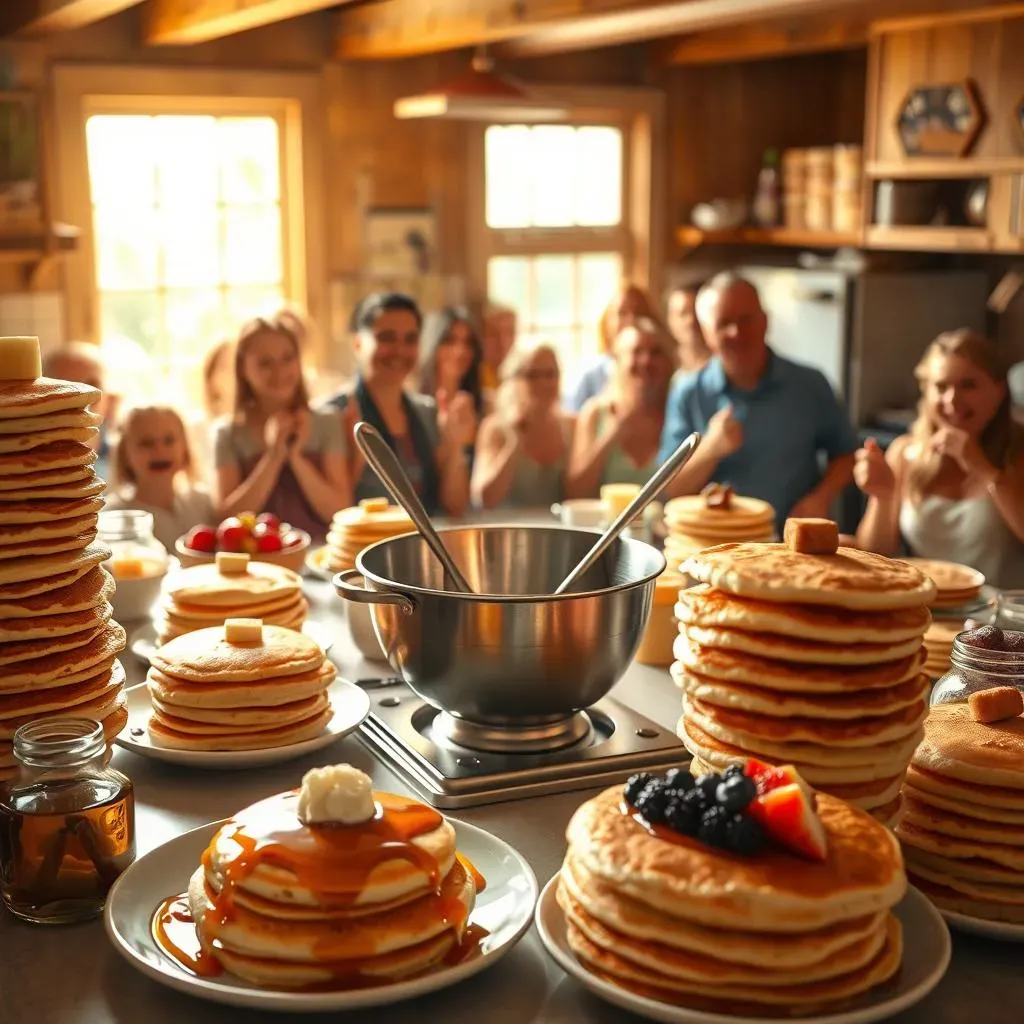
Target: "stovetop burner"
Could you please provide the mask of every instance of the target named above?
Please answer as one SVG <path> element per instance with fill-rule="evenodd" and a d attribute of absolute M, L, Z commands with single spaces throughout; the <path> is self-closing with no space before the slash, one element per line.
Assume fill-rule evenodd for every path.
<path fill-rule="evenodd" d="M 420 699 L 400 679 L 382 687 L 379 682 L 371 691 L 372 711 L 360 728 L 361 740 L 382 757 L 434 807 L 458 808 L 607 785 L 621 781 L 636 771 L 664 769 L 687 762 L 690 756 L 676 735 L 609 697 L 561 723 L 569 723 L 564 744 L 555 749 L 527 751 L 512 748 L 513 730 L 485 729 L 484 743 L 500 749 L 480 749 L 481 728 L 440 712 Z M 550 743 L 542 725 L 540 741 Z"/>

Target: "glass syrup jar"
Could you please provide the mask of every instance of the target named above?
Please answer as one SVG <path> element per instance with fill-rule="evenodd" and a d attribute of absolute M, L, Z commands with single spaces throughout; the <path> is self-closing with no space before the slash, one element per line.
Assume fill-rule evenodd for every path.
<path fill-rule="evenodd" d="M 966 702 L 972 693 L 996 687 L 1013 686 L 1024 694 L 1024 633 L 1003 629 L 1004 636 L 1011 641 L 1001 648 L 983 647 L 964 642 L 967 631 L 954 638 L 950 659 L 951 667 L 935 684 L 930 697 L 930 705 Z M 1015 649 L 1007 649 L 1012 645 L 1021 645 Z"/>
<path fill-rule="evenodd" d="M 20 774 L 0 787 L 0 899 L 12 914 L 31 923 L 56 924 L 77 922 L 101 915 L 112 882 L 135 860 L 135 821 L 133 784 L 129 778 L 107 764 L 107 747 L 102 727 L 90 718 L 41 718 L 20 727 L 14 734 L 13 751 Z"/>

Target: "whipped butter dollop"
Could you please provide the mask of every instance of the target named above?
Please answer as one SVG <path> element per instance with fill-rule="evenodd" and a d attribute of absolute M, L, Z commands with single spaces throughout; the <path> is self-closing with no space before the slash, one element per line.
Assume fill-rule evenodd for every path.
<path fill-rule="evenodd" d="M 371 779 L 367 774 L 348 764 L 340 764 L 311 769 L 304 774 L 299 791 L 297 813 L 301 821 L 306 824 L 339 824 L 352 825 L 367 821 L 374 817 L 376 811 Z"/>

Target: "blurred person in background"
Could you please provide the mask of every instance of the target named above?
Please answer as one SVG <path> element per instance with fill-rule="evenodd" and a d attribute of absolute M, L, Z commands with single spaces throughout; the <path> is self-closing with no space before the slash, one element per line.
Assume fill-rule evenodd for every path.
<path fill-rule="evenodd" d="M 512 308 L 496 304 L 486 303 L 483 308 L 480 319 L 482 326 L 481 339 L 483 354 L 480 375 L 481 387 L 488 400 L 492 400 L 500 382 L 500 368 L 515 344 L 517 328 L 517 314 Z"/>
<path fill-rule="evenodd" d="M 549 344 L 517 345 L 502 363 L 501 380 L 495 403 L 495 411 L 484 419 L 479 432 L 472 481 L 473 504 L 486 509 L 497 507 L 547 509 L 564 496 L 566 470 L 573 439 L 574 417 L 561 410 L 560 403 L 560 372 L 556 352 Z"/>
<path fill-rule="evenodd" d="M 203 360 L 201 371 L 202 409 L 194 410 L 188 419 L 195 475 L 212 486 L 216 476 L 212 438 L 218 422 L 232 415 L 234 404 L 234 363 L 233 346 L 230 341 L 224 340 L 209 348 Z"/>
<path fill-rule="evenodd" d="M 566 480 L 566 494 L 570 497 L 597 497 L 603 484 L 620 483 L 645 484 L 656 468 L 669 386 L 677 365 L 677 349 L 673 340 L 663 328 L 653 320 L 641 317 L 633 324 L 622 328 L 613 343 L 611 353 L 614 363 L 609 381 L 603 393 L 585 404 L 577 420 L 573 447 Z"/>
<path fill-rule="evenodd" d="M 244 511 L 268 512 L 310 534 L 316 544 L 323 540 L 334 513 L 353 502 L 347 466 L 346 447 L 341 424 L 335 412 L 311 410 L 303 374 L 299 341 L 286 324 L 276 320 L 255 319 L 244 326 L 234 347 L 234 411 L 231 419 L 216 426 L 214 448 L 217 477 L 217 514 L 230 517 Z"/>
<path fill-rule="evenodd" d="M 686 374 L 695 372 L 703 367 L 711 357 L 696 314 L 696 298 L 701 286 L 697 283 L 679 283 L 668 289 L 665 296 L 666 325 L 677 346 L 679 373 Z"/>
<path fill-rule="evenodd" d="M 618 293 L 607 306 L 598 324 L 599 344 L 599 353 L 579 375 L 566 400 L 567 409 L 575 413 L 580 412 L 587 401 L 598 396 L 605 390 L 615 361 L 611 353 L 613 343 L 622 328 L 634 323 L 641 316 L 656 319 L 656 313 L 647 293 L 637 285 L 624 284 Z"/>
<path fill-rule="evenodd" d="M 470 395 L 458 392 L 448 398 L 444 421 L 440 421 L 436 399 L 411 391 L 408 387 L 419 366 L 422 314 L 413 298 L 397 292 L 376 293 L 361 301 L 356 313 L 355 357 L 358 375 L 353 385 L 328 400 L 328 406 L 341 411 L 341 420 L 350 452 L 349 471 L 356 501 L 389 494 L 354 442 L 352 430 L 361 419 L 374 427 L 399 459 L 429 514 L 463 515 L 469 503 L 469 477 L 468 454 L 474 442 L 477 421 Z"/>

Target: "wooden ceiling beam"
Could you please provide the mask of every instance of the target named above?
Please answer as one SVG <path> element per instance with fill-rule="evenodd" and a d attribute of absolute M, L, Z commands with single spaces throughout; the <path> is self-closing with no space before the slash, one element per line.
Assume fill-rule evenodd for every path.
<path fill-rule="evenodd" d="M 0 4 L 0 35 L 35 35 L 80 28 L 120 12 L 138 4 L 141 0 L 7 0 Z"/>
<path fill-rule="evenodd" d="M 625 12 L 630 19 L 641 19 L 648 10 L 679 5 L 678 0 L 508 0 L 385 0 L 347 9 L 338 14 L 334 53 L 337 59 L 393 59 L 501 42 L 611 12 Z"/>
<path fill-rule="evenodd" d="M 143 33 L 147 45 L 188 45 L 221 38 L 259 27 L 334 7 L 350 0 L 151 0 L 144 12 L 145 19 Z"/>

